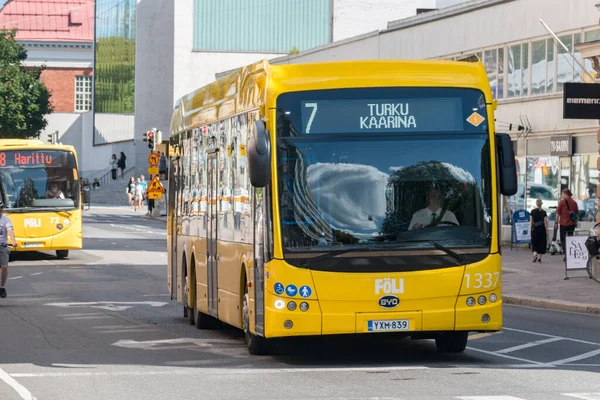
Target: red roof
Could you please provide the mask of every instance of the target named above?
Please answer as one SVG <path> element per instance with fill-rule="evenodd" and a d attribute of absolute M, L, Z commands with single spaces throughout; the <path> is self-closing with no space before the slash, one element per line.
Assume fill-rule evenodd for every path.
<path fill-rule="evenodd" d="M 24 41 L 81 42 L 93 42 L 94 31 L 94 5 L 93 0 L 9 0 L 0 11 L 0 29 L 7 29 L 18 28 L 17 39 Z"/>

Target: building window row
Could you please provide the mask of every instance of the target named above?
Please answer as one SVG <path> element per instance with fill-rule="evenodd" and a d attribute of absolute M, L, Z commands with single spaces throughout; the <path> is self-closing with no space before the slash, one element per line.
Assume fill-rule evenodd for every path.
<path fill-rule="evenodd" d="M 568 50 L 556 44 L 551 37 L 532 39 L 517 43 L 476 50 L 466 53 L 477 55 L 485 66 L 493 93 L 494 99 L 510 99 L 558 93 L 563 92 L 564 82 L 581 82 L 585 73 L 573 57 L 585 66 L 586 71 L 592 73 L 593 69 L 590 62 L 582 59 L 581 54 L 575 50 L 575 45 L 585 42 L 600 40 L 600 29 L 583 30 L 557 35 Z M 464 54 L 441 57 L 445 59 L 458 59 L 465 58 Z"/>

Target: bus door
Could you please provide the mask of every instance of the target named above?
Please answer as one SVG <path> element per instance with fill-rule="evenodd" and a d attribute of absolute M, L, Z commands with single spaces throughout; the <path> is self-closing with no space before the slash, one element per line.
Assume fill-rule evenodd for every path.
<path fill-rule="evenodd" d="M 218 151 L 208 155 L 207 170 L 207 192 L 208 196 L 207 213 L 207 220 L 208 224 L 207 229 L 207 280 L 208 302 L 208 310 L 210 315 L 218 317 L 218 288 L 217 265 L 218 261 L 217 248 L 218 205 L 219 201 L 218 190 L 218 160 L 217 162 Z"/>
<path fill-rule="evenodd" d="M 170 184 L 168 190 L 168 215 L 171 216 L 170 220 L 171 224 L 170 229 L 170 240 L 169 247 L 171 250 L 171 268 L 169 271 L 171 286 L 171 300 L 177 300 L 177 284 L 180 278 L 177 273 L 178 261 L 177 243 L 180 233 L 179 229 L 180 225 L 179 197 L 177 191 L 181 184 L 179 176 L 179 161 L 176 157 L 171 157 L 172 163 L 169 169 L 169 180 Z"/>

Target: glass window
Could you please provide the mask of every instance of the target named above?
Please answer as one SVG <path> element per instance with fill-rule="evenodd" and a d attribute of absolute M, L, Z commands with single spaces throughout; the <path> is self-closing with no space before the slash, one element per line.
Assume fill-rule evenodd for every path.
<path fill-rule="evenodd" d="M 522 81 L 522 95 L 525 96 L 529 95 L 529 47 L 528 43 L 524 43 L 521 47 L 521 57 L 522 63 L 521 61 Z"/>
<path fill-rule="evenodd" d="M 521 45 L 508 46 L 507 63 L 507 98 L 518 97 L 521 95 L 522 78 L 521 65 Z"/>
<path fill-rule="evenodd" d="M 546 40 L 541 40 L 532 43 L 532 52 L 531 73 L 532 77 L 531 86 L 531 95 L 542 94 L 546 92 Z"/>
<path fill-rule="evenodd" d="M 476 110 L 481 114 L 486 108 L 480 91 L 467 89 L 425 88 L 371 88 L 288 93 L 278 96 L 277 161 L 281 231 L 284 253 L 290 262 L 301 267 L 334 270 L 353 268 L 385 268 L 396 270 L 408 267 L 400 264 L 369 261 L 369 257 L 378 257 L 382 249 L 402 252 L 407 249 L 432 250 L 432 241 L 459 252 L 467 246 L 488 250 L 491 218 L 490 155 L 488 130 L 483 125 L 467 127 L 445 134 L 402 132 L 391 133 L 388 128 L 360 134 L 360 125 L 338 124 L 345 116 L 333 119 L 327 116 L 334 110 L 330 107 L 354 107 L 354 103 L 365 103 L 364 111 L 378 113 L 395 112 L 391 105 L 403 104 L 401 99 L 411 99 L 404 108 L 419 117 L 418 109 L 411 107 L 417 99 L 460 98 L 460 106 L 455 109 L 463 120 Z M 364 266 L 352 265 L 335 258 L 322 257 L 323 251 L 349 250 L 363 252 L 366 262 Z M 311 123 L 307 125 L 302 105 L 308 103 Z M 338 99 L 353 103 L 348 106 L 335 106 Z M 382 122 L 394 117 L 381 115 Z M 319 260 L 313 263 L 310 259 L 320 254 Z M 382 102 L 385 107 L 377 108 L 375 103 Z M 434 116 L 438 110 L 430 109 Z"/>
<path fill-rule="evenodd" d="M 524 189 L 526 181 L 526 157 L 516 157 L 516 164 L 518 183 L 518 191 L 516 195 L 508 197 L 503 196 L 503 224 L 510 225 L 512 221 L 512 215 L 518 210 L 524 209 L 525 203 Z"/>
<path fill-rule="evenodd" d="M 31 208 L 42 209 L 47 207 L 52 208 L 71 208 L 78 207 L 80 195 L 76 161 L 73 153 L 65 151 L 45 150 L 15 150 L 0 152 L 0 159 L 2 166 L 0 170 L 0 184 L 2 188 L 2 199 L 5 203 L 7 209 L 22 208 Z"/>
<path fill-rule="evenodd" d="M 573 46 L 573 56 L 579 63 L 573 61 L 573 66 L 574 70 L 573 75 L 573 82 L 582 82 L 582 70 L 579 64 L 583 64 L 583 58 L 580 52 L 575 49 L 575 46 Z M 581 33 L 574 34 L 574 45 L 581 43 L 582 37 Z"/>
<path fill-rule="evenodd" d="M 585 32 L 584 33 L 584 42 L 587 42 L 600 40 L 600 29 L 597 29 Z"/>
<path fill-rule="evenodd" d="M 92 76 L 75 76 L 75 112 L 86 112 L 91 110 L 92 83 Z"/>
<path fill-rule="evenodd" d="M 546 78 L 547 76 L 546 85 L 546 92 L 550 93 L 555 91 L 555 87 L 554 83 L 555 81 L 555 62 L 554 64 L 555 46 L 554 42 L 551 38 L 546 40 L 547 56 L 547 69 Z"/>
<path fill-rule="evenodd" d="M 525 200 L 526 209 L 529 211 L 536 207 L 535 203 L 538 198 L 542 200 L 543 204 L 543 209 L 547 212 L 549 216 L 555 211 L 559 198 L 559 191 L 558 187 L 559 179 L 559 157 L 527 157 L 527 176 Z M 524 191 L 520 186 L 519 191 Z"/>
<path fill-rule="evenodd" d="M 597 205 L 596 189 L 598 184 L 598 176 L 597 163 L 599 156 L 595 155 L 581 155 L 573 156 L 571 165 L 573 180 L 571 189 L 573 193 L 573 199 L 578 203 L 580 222 L 581 229 L 590 229 L 596 221 Z"/>
<path fill-rule="evenodd" d="M 557 84 L 557 91 L 562 91 L 564 87 L 564 82 L 571 82 L 573 79 L 573 66 L 574 62 L 571 58 L 571 53 L 573 50 L 573 40 L 572 35 L 567 35 L 559 37 L 559 38 L 562 43 L 568 48 L 568 53 L 560 44 L 557 48 Z"/>
<path fill-rule="evenodd" d="M 497 80 L 498 78 L 497 93 L 498 97 L 496 98 L 500 99 L 504 98 L 504 48 L 499 48 L 498 51 L 498 62 L 497 60 L 498 69 Z"/>
<path fill-rule="evenodd" d="M 497 71 L 498 67 L 497 62 L 497 48 L 492 50 L 486 50 L 484 53 L 484 63 L 487 73 L 488 79 L 490 83 L 493 96 L 496 100 L 498 98 L 497 93 L 498 86 Z"/>

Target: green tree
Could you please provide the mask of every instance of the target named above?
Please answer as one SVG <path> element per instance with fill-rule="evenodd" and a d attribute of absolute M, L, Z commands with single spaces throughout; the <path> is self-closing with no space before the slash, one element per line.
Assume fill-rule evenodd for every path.
<path fill-rule="evenodd" d="M 43 82 L 39 79 L 44 67 L 39 68 L 25 67 L 22 62 L 27 59 L 27 52 L 23 46 L 16 42 L 15 38 L 17 30 L 0 30 L 0 138 L 22 138 L 39 137 L 42 131 L 47 125 L 46 115 L 52 112 L 53 108 L 50 102 L 50 94 Z"/>

